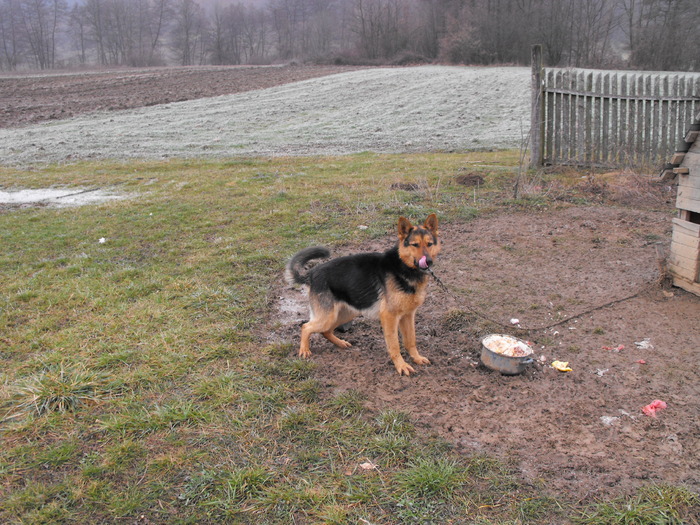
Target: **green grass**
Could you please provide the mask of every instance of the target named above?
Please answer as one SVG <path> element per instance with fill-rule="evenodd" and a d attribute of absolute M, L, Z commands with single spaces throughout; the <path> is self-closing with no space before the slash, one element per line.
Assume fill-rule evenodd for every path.
<path fill-rule="evenodd" d="M 315 378 L 314 362 L 295 359 L 290 343 L 269 344 L 259 335 L 270 312 L 272 282 L 280 278 L 285 259 L 300 248 L 313 244 L 365 243 L 393 231 L 398 214 L 418 220 L 435 211 L 443 221 L 463 220 L 513 207 L 534 209 L 562 205 L 535 194 L 511 201 L 518 152 L 390 156 L 364 154 L 338 158 L 240 159 L 223 162 L 88 163 L 28 170 L 0 169 L 0 187 L 111 187 L 134 196 L 128 200 L 79 208 L 25 208 L 0 213 L 0 439 L 0 523 L 133 523 L 142 516 L 154 523 L 563 523 L 580 515 L 585 523 L 628 523 L 606 520 L 633 504 L 647 524 L 673 509 L 681 518 L 695 502 L 650 490 L 642 495 L 586 508 L 562 495 L 546 496 L 519 481 L 516 472 L 491 457 L 456 455 L 449 445 L 417 429 L 408 413 L 392 410 L 373 412 L 366 407 L 367 394 L 351 391 L 331 395 Z M 455 184 L 455 175 L 466 169 L 482 174 L 487 182 L 476 190 Z M 417 184 L 415 192 L 390 188 L 396 182 Z M 461 323 L 464 312 L 451 312 L 444 323 Z"/>
<path fill-rule="evenodd" d="M 583 525 L 681 525 L 687 523 L 686 518 L 688 511 L 694 508 L 696 517 L 700 502 L 700 497 L 684 488 L 662 485 L 652 485 L 639 490 L 635 497 L 614 500 L 597 504 L 586 510 L 579 521 Z"/>

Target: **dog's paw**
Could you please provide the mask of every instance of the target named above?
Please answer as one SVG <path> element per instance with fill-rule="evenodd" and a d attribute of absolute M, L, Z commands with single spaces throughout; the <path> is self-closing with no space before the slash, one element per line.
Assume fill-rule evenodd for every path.
<path fill-rule="evenodd" d="M 335 342 L 336 346 L 337 346 L 344 349 L 350 348 L 352 345 L 351 343 L 342 339 L 338 339 L 336 343 Z"/>
<path fill-rule="evenodd" d="M 300 348 L 298 354 L 299 357 L 306 359 L 310 358 L 311 356 L 312 355 L 310 350 L 308 349 L 306 349 Z"/>
<path fill-rule="evenodd" d="M 395 367 L 399 375 L 402 376 L 404 375 L 409 376 L 413 373 L 415 373 L 415 369 L 406 362 L 402 360 L 399 362 L 395 363 Z"/>
<path fill-rule="evenodd" d="M 420 355 L 415 355 L 417 356 L 412 357 L 414 363 L 421 365 L 427 365 L 431 364 L 430 360 Z"/>

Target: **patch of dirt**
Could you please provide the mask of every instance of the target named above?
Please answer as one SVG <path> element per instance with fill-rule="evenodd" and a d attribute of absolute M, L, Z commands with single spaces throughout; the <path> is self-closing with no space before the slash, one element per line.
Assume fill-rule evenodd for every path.
<path fill-rule="evenodd" d="M 65 119 L 90 112 L 128 109 L 250 91 L 364 68 L 344 66 L 308 66 L 287 65 L 283 66 L 216 66 L 127 69 L 51 74 L 3 74 L 0 78 L 0 128 L 16 127 L 50 120 Z"/>
<path fill-rule="evenodd" d="M 700 298 L 664 284 L 662 259 L 670 239 L 671 213 L 634 208 L 576 205 L 539 212 L 514 212 L 481 218 L 467 223 L 445 223 L 440 226 L 445 246 L 433 269 L 450 292 L 432 283 L 429 298 L 417 314 L 418 349 L 433 362 L 431 366 L 417 366 L 417 375 L 400 378 L 388 358 L 378 321 L 359 318 L 343 336 L 354 345 L 348 350 L 338 349 L 319 335 L 312 336 L 312 360 L 318 364 L 316 375 L 331 395 L 348 390 L 362 392 L 372 410 L 397 409 L 408 413 L 417 426 L 443 437 L 466 455 L 483 453 L 502 458 L 519 470 L 526 481 L 543 484 L 545 492 L 585 499 L 626 494 L 645 484 L 665 482 L 700 490 L 700 415 L 698 366 Z M 503 376 L 480 363 L 481 338 L 489 333 L 508 333 L 533 342 L 536 360 L 521 376 Z M 299 343 L 299 324 L 308 317 L 303 292 L 280 283 L 279 306 L 271 331 L 276 339 Z M 383 243 L 337 250 L 334 256 L 360 251 L 386 250 L 396 239 L 389 235 Z M 658 398 L 669 405 L 654 418 L 643 414 L 642 408 Z M 562 373 L 549 366 L 555 360 L 568 361 L 572 372 Z M 510 325 L 513 318 L 519 319 L 519 326 Z"/>

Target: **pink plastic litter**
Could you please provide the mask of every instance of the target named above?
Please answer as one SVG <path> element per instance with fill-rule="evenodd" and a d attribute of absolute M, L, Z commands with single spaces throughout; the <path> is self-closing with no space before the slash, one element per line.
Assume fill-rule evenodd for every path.
<path fill-rule="evenodd" d="M 647 415 L 652 417 L 656 417 L 656 412 L 667 408 L 667 404 L 663 401 L 659 400 L 654 400 L 654 401 L 642 408 L 643 413 Z"/>

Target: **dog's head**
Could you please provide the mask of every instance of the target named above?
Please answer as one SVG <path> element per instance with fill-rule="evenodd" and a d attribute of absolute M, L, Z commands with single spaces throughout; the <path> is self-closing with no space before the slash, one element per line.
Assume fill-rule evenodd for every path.
<path fill-rule="evenodd" d="M 422 226 L 413 226 L 407 218 L 400 217 L 398 223 L 399 251 L 399 256 L 404 263 L 411 268 L 426 270 L 433 264 L 433 260 L 438 254 L 440 250 L 440 241 L 438 231 L 438 220 L 435 214 L 430 214 Z"/>

